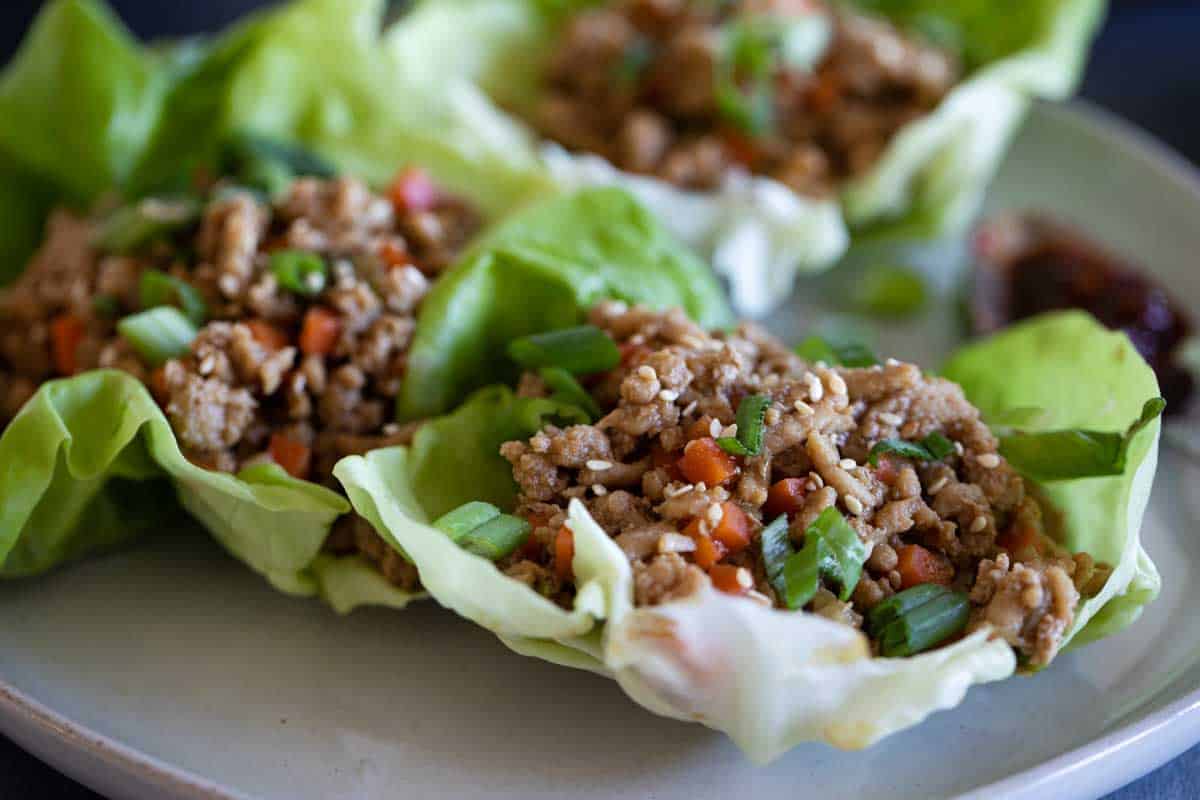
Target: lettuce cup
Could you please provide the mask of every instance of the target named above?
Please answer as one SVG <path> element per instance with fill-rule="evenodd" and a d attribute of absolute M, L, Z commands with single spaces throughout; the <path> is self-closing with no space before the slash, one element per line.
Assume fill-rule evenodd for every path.
<path fill-rule="evenodd" d="M 1153 373 L 1126 339 L 1078 312 L 1040 317 L 956 353 L 935 378 L 914 365 L 807 343 L 802 357 L 750 324 L 713 334 L 683 316 L 604 302 L 592 310 L 589 324 L 512 341 L 509 357 L 526 369 L 516 388 L 485 388 L 452 414 L 426 424 L 410 445 L 347 458 L 334 469 L 357 509 L 416 566 L 426 590 L 439 602 L 489 629 L 518 652 L 612 676 L 637 703 L 658 714 L 701 722 L 726 733 L 755 760 L 767 761 L 805 740 L 858 749 L 960 702 L 970 685 L 1043 669 L 1064 649 L 1114 632 L 1134 620 L 1159 589 L 1158 575 L 1137 536 L 1155 468 L 1161 402 Z"/>
<path fill-rule="evenodd" d="M 528 204 L 536 190 L 444 147 L 391 109 L 406 100 L 376 59 L 381 5 L 302 2 L 251 20 L 212 43 L 151 51 L 136 46 L 102 7 L 69 1 L 50 4 L 0 85 L 0 106 L 10 110 L 36 88 L 87 108 L 108 109 L 93 120 L 94 166 L 110 183 L 41 161 L 37 136 L 54 118 L 44 113 L 0 144 L 0 163 L 12 163 L 53 209 L 28 223 L 46 231 L 30 258 L 5 270 L 15 276 L 0 292 L 0 507 L 0 576 L 28 576 L 193 516 L 233 554 L 286 592 L 324 595 L 337 607 L 367 598 L 402 607 L 417 591 L 415 570 L 352 511 L 331 470 L 341 456 L 409 442 L 425 416 L 446 411 L 480 384 L 509 377 L 487 372 L 493 337 L 524 334 L 524 325 L 566 324 L 602 295 L 663 307 L 679 305 L 715 325 L 726 320 L 725 301 L 704 267 L 665 235 L 636 203 L 618 190 L 589 191 Z M 302 63 L 315 42 L 345 38 L 336 68 L 279 73 L 273 63 Z M 116 71 L 84 80 L 60 56 L 64 38 Z M 519 293 L 531 274 L 552 305 Z M 494 305 L 496 284 L 515 293 L 500 309 Z M 5 254 L 22 260 L 26 248 L 15 238 Z M 265 105 L 276 110 L 268 121 L 251 120 Z"/>
<path fill-rule="evenodd" d="M 827 268 L 846 250 L 848 232 L 932 235 L 960 230 L 970 219 L 1031 98 L 1062 98 L 1071 93 L 1104 4 L 1095 0 L 1026 0 L 1020 6 L 887 1 L 702 3 L 624 0 L 546 4 L 527 0 L 427 0 L 388 36 L 405 75 L 440 81 L 459 74 L 527 126 L 526 146 L 514 159 L 540 158 L 541 171 L 563 186 L 610 182 L 631 188 L 683 241 L 711 255 L 715 268 L 729 281 L 736 306 L 744 313 L 760 314 L 785 299 L 798 272 Z"/>

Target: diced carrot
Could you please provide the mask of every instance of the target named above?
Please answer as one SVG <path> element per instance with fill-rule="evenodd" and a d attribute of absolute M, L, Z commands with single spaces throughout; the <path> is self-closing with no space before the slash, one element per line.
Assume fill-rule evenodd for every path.
<path fill-rule="evenodd" d="M 271 350 L 280 350 L 288 345 L 288 337 L 286 333 L 275 325 L 265 320 L 256 318 L 247 320 L 244 324 L 249 328 L 254 339 L 263 346 Z"/>
<path fill-rule="evenodd" d="M 1009 528 L 998 536 L 996 542 L 997 546 L 1013 554 L 1031 550 L 1036 552 L 1040 538 L 1037 530 L 1034 526 L 1017 521 L 1012 524 Z"/>
<path fill-rule="evenodd" d="M 724 545 L 729 553 L 737 553 L 750 545 L 753 523 L 749 517 L 735 501 L 727 501 L 721 504 L 722 514 L 721 520 L 712 531 L 712 538 Z"/>
<path fill-rule="evenodd" d="M 168 388 L 166 384 L 165 367 L 165 363 L 153 370 L 149 378 L 149 387 L 153 396 L 160 401 L 164 401 L 168 395 Z"/>
<path fill-rule="evenodd" d="M 753 581 L 748 572 L 745 568 L 730 564 L 717 564 L 709 568 L 708 573 L 714 587 L 723 592 L 736 595 L 744 595 L 753 588 Z"/>
<path fill-rule="evenodd" d="M 387 240 L 379 247 L 378 254 L 379 258 L 390 268 L 396 268 L 408 265 L 412 263 L 412 259 L 408 251 L 400 244 L 392 240 Z"/>
<path fill-rule="evenodd" d="M 86 333 L 86 327 L 82 320 L 69 314 L 64 314 L 54 318 L 50 324 L 51 340 L 54 364 L 59 375 L 74 375 L 78 370 L 77 350 Z"/>
<path fill-rule="evenodd" d="M 882 482 L 890 486 L 895 482 L 899 474 L 899 469 L 896 461 L 885 456 L 880 458 L 878 465 L 874 470 L 875 476 Z"/>
<path fill-rule="evenodd" d="M 683 454 L 678 463 L 680 469 L 686 479 L 692 483 L 704 483 L 708 486 L 718 486 L 729 480 L 738 471 L 734 458 L 721 449 L 713 438 L 706 437 L 691 441 L 685 446 Z"/>
<path fill-rule="evenodd" d="M 426 211 L 434 207 L 438 199 L 438 189 L 427 173 L 417 167 L 408 167 L 398 173 L 388 188 L 388 196 L 398 214 Z"/>
<path fill-rule="evenodd" d="M 906 589 L 920 584 L 933 583 L 948 585 L 953 581 L 954 568 L 945 557 L 930 551 L 919 545 L 911 544 L 902 546 L 897 550 L 898 558 L 897 570 L 901 577 L 901 588 Z"/>
<path fill-rule="evenodd" d="M 774 519 L 784 514 L 791 515 L 802 509 L 806 495 L 805 482 L 802 478 L 785 478 L 772 485 L 768 491 L 767 499 L 764 505 L 764 522 Z"/>
<path fill-rule="evenodd" d="M 699 517 L 687 525 L 683 532 L 695 541 L 697 546 L 694 556 L 695 563 L 703 569 L 707 570 L 722 560 L 728 553 L 725 545 L 702 532 Z"/>
<path fill-rule="evenodd" d="M 299 345 L 302 352 L 308 355 L 326 355 L 332 352 L 340 334 L 340 322 L 334 313 L 325 308 L 318 306 L 314 306 L 308 310 L 304 318 L 299 340 Z"/>
<path fill-rule="evenodd" d="M 556 534 L 554 545 L 555 556 L 554 561 L 555 572 L 560 580 L 568 580 L 573 572 L 572 562 L 574 555 L 574 549 L 573 532 L 564 524 Z"/>
<path fill-rule="evenodd" d="M 311 462 L 311 449 L 303 443 L 284 434 L 276 433 L 269 438 L 269 453 L 274 461 L 287 472 L 294 477 L 304 479 L 308 474 Z"/>

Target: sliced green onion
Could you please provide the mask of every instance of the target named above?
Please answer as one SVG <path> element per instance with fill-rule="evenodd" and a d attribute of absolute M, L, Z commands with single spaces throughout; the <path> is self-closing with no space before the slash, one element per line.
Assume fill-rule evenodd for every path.
<path fill-rule="evenodd" d="M 787 608 L 794 610 L 801 608 L 814 598 L 819 587 L 822 565 L 829 560 L 828 548 L 820 536 L 806 536 L 804 547 L 788 557 L 784 564 L 781 580 L 783 587 L 781 595 Z"/>
<path fill-rule="evenodd" d="M 595 401 L 569 372 L 559 367 L 543 367 L 537 373 L 553 392 L 550 399 L 578 407 L 589 416 L 589 422 L 596 420 L 601 416 L 601 410 Z"/>
<path fill-rule="evenodd" d="M 514 410 L 514 420 L 518 429 L 522 432 L 520 438 L 526 438 L 540 431 L 548 424 L 564 427 L 590 424 L 592 420 L 586 411 L 574 404 L 550 398 L 522 398 L 523 402 L 517 404 Z"/>
<path fill-rule="evenodd" d="M 783 577 L 787 559 L 795 552 L 788 533 L 789 523 L 786 513 L 778 517 L 765 527 L 761 533 L 760 540 L 764 567 L 768 581 L 780 597 L 786 596 L 786 582 Z"/>
<path fill-rule="evenodd" d="M 471 501 L 443 515 L 434 522 L 433 526 L 447 535 L 450 539 L 457 541 L 466 534 L 501 515 L 500 509 L 489 503 L 478 501 Z"/>
<path fill-rule="evenodd" d="M 925 281 L 919 273 L 906 267 L 889 265 L 877 265 L 865 271 L 854 290 L 853 303 L 862 313 L 877 317 L 898 319 L 914 315 L 925 306 L 928 293 Z"/>
<path fill-rule="evenodd" d="M 200 209 L 198 202 L 189 198 L 147 198 L 135 204 L 121 207 L 108 216 L 99 229 L 95 243 L 100 250 L 112 253 L 125 254 L 139 250 L 151 243 L 189 226 L 199 219 Z"/>
<path fill-rule="evenodd" d="M 718 446 L 730 454 L 744 456 L 757 456 L 761 452 L 764 429 L 764 420 L 765 414 L 771 403 L 771 399 L 763 395 L 750 395 L 740 401 L 736 414 L 737 433 L 736 437 L 721 437 L 717 439 Z"/>
<path fill-rule="evenodd" d="M 93 297 L 92 304 L 93 311 L 98 317 L 109 319 L 117 317 L 121 311 L 121 304 L 119 299 L 113 295 L 105 294 L 99 294 Z"/>
<path fill-rule="evenodd" d="M 1026 476 L 1041 481 L 1053 481 L 1122 474 L 1125 470 L 1129 448 L 1136 435 L 1162 414 L 1166 404 L 1162 398 L 1152 398 L 1144 404 L 1141 414 L 1124 433 L 1095 431 L 1076 429 L 1030 433 L 1013 433 L 1000 436 L 1000 452 L 1014 468 Z"/>
<path fill-rule="evenodd" d="M 337 176 L 336 168 L 323 158 L 304 148 L 256 134 L 242 133 L 233 137 L 225 143 L 223 172 L 236 176 L 240 183 L 263 192 L 270 197 L 277 196 L 287 189 L 297 177 L 310 176 L 329 179 Z"/>
<path fill-rule="evenodd" d="M 139 301 L 142 309 L 149 309 L 161 306 L 174 306 L 180 308 L 189 319 L 197 326 L 202 325 L 207 317 L 207 305 L 197 289 L 186 282 L 158 270 L 148 269 L 142 272 L 139 281 Z"/>
<path fill-rule="evenodd" d="M 877 636 L 881 655 L 885 657 L 902 657 L 909 656 L 928 650 L 965 629 L 970 616 L 970 604 L 966 593 L 948 591 L 914 607 L 908 609 L 884 626 Z"/>
<path fill-rule="evenodd" d="M 814 335 L 804 339 L 794 349 L 799 356 L 810 363 L 821 362 L 853 368 L 872 366 L 879 363 L 876 355 L 865 343 L 847 338 L 838 340 Z"/>
<path fill-rule="evenodd" d="M 523 368 L 558 367 L 576 375 L 602 372 L 615 368 L 620 362 L 620 352 L 612 338 L 595 326 L 584 325 L 522 337 L 509 343 L 508 352 L 511 358 Z"/>
<path fill-rule="evenodd" d="M 917 585 L 882 600 L 869 611 L 866 619 L 868 630 L 877 636 L 889 624 L 913 609 L 947 593 L 952 591 L 941 584 L 927 583 Z"/>
<path fill-rule="evenodd" d="M 509 555 L 524 543 L 531 533 L 531 524 L 522 518 L 506 514 L 501 514 L 463 535 L 458 541 L 459 546 L 463 549 L 493 561 L 499 560 Z"/>
<path fill-rule="evenodd" d="M 919 442 L 897 439 L 886 439 L 875 444 L 870 450 L 867 460 L 871 467 L 877 466 L 881 455 L 890 454 L 921 461 L 939 461 L 955 451 L 954 443 L 939 432 L 932 432 Z"/>
<path fill-rule="evenodd" d="M 835 508 L 829 507 L 822 512 L 806 531 L 806 543 L 809 536 L 817 536 L 826 546 L 831 559 L 823 571 L 824 577 L 840 587 L 839 599 L 844 601 L 849 599 L 861 576 L 862 568 L 868 556 L 868 550 L 856 532 Z"/>
<path fill-rule="evenodd" d="M 277 251 L 271 255 L 270 264 L 271 272 L 280 286 L 292 292 L 308 297 L 318 296 L 325 288 L 328 278 L 328 269 L 323 257 L 311 252 L 298 250 Z"/>
<path fill-rule="evenodd" d="M 117 323 L 117 331 L 151 367 L 156 367 L 168 360 L 184 355 L 197 334 L 197 328 L 180 310 L 170 306 L 161 306 L 126 317 Z"/>

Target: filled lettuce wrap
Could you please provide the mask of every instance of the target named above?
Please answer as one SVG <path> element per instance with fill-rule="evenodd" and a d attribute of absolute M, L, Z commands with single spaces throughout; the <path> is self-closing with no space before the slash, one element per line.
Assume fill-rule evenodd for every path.
<path fill-rule="evenodd" d="M 381 3 L 302 2 L 256 17 L 212 43 L 147 50 L 134 43 L 101 6 L 69 0 L 50 4 L 0 85 L 0 106 L 14 114 L 36 94 L 90 110 L 93 175 L 77 175 L 38 152 L 58 120 L 43 112 L 0 144 L 0 163 L 14 163 L 54 213 L 12 216 L 46 233 L 28 261 L 24 234 L 4 250 L 13 282 L 0 292 L 0 470 L 0 576 L 33 575 L 192 514 L 232 553 L 286 592 L 324 595 L 337 608 L 368 601 L 402 606 L 416 590 L 414 569 L 353 514 L 330 470 L 340 456 L 409 441 L 421 419 L 395 420 L 411 357 L 420 361 L 418 380 L 441 412 L 475 387 L 461 372 L 487 354 L 491 336 L 512 330 L 524 312 L 481 305 L 471 275 L 502 279 L 507 262 L 516 264 L 506 286 L 521 285 L 520 266 L 566 288 L 555 295 L 556 320 L 568 320 L 600 294 L 661 307 L 678 305 L 717 325 L 728 313 L 713 278 L 621 191 L 593 190 L 518 209 L 529 197 L 526 182 L 507 184 L 482 164 L 437 143 L 393 109 L 413 107 L 377 62 Z M 76 57 L 115 65 L 108 79 L 78 80 Z M 336 64 L 321 66 L 310 54 L 341 40 Z M 488 238 L 475 235 L 501 209 L 513 217 Z M 458 193 L 440 179 L 479 190 Z M 541 227 L 571 235 L 558 240 Z"/>
<path fill-rule="evenodd" d="M 957 351 L 936 378 L 909 364 L 828 350 L 842 365 L 805 360 L 752 325 L 712 335 L 681 315 L 601 303 L 586 326 L 516 339 L 507 355 L 525 369 L 517 389 L 484 388 L 451 414 L 426 424 L 409 448 L 391 448 L 345 459 L 334 469 L 355 508 L 418 568 L 424 588 L 443 605 L 493 631 L 516 652 L 612 676 L 633 700 L 658 714 L 699 722 L 726 733 L 753 759 L 766 762 L 805 740 L 858 749 L 960 702 L 971 685 L 1044 668 L 1060 650 L 1114 633 L 1132 622 L 1158 591 L 1159 575 L 1140 544 L 1139 530 L 1155 469 L 1161 404 L 1154 375 L 1127 339 L 1079 312 L 1042 316 Z"/>
<path fill-rule="evenodd" d="M 850 231 L 930 235 L 961 229 L 971 217 L 1032 97 L 1060 99 L 1072 92 L 1105 4 L 1100 0 L 1023 0 L 1018 4 L 863 0 L 856 2 L 666 3 L 653 0 L 547 3 L 530 0 L 425 0 L 389 34 L 389 45 L 407 79 L 453 86 L 455 75 L 472 84 L 525 127 L 524 147 L 510 149 L 515 165 L 537 159 L 542 173 L 562 187 L 601 183 L 626 186 L 687 243 L 705 252 L 732 287 L 735 305 L 744 313 L 760 314 L 785 299 L 798 272 L 827 268 L 846 250 Z M 482 118 L 478 129 L 494 129 Z"/>

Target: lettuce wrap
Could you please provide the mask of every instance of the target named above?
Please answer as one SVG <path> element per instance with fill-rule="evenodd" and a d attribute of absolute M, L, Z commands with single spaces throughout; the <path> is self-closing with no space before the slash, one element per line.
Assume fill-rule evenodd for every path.
<path fill-rule="evenodd" d="M 23 121 L 0 133 L 0 203 L 9 220 L 0 239 L 5 275 L 19 274 L 53 204 L 87 204 L 111 188 L 133 197 L 175 181 L 181 171 L 214 160 L 228 136 L 246 131 L 304 145 L 341 166 L 380 181 L 414 160 L 488 211 L 515 211 L 530 197 L 528 181 L 504 182 L 504 172 L 427 132 L 424 106 L 399 91 L 377 41 L 383 3 L 304 0 L 250 19 L 213 42 L 148 49 L 137 45 L 102 5 L 84 0 L 58 0 L 46 8 L 16 59 L 0 80 L 0 109 Z M 110 369 L 44 383 L 0 438 L 0 577 L 36 576 L 65 562 L 126 543 L 144 533 L 172 528 L 187 513 L 202 523 L 228 551 L 287 593 L 323 595 L 337 609 L 368 601 L 401 607 L 412 598 L 389 584 L 360 557 L 335 558 L 320 551 L 334 521 L 351 509 L 345 498 L 328 488 L 291 477 L 276 465 L 257 465 L 235 475 L 202 469 L 185 458 L 162 410 L 138 379 Z M 555 321 L 569 325 L 600 293 L 658 307 L 678 305 L 715 324 L 729 316 L 720 292 L 707 270 L 663 231 L 622 191 L 594 190 L 533 205 L 475 247 L 420 316 L 416 337 L 425 353 L 408 398 L 437 398 L 424 406 L 443 411 L 475 388 L 463 375 L 486 361 L 491 336 L 519 327 L 525 310 L 480 302 L 479 275 L 495 282 L 513 264 L 506 286 L 518 287 L 525 272 L 559 288 Z M 53 158 L 44 148 L 67 130 L 74 159 Z M 622 290 L 635 273 L 641 282 Z"/>
<path fill-rule="evenodd" d="M 514 164 L 538 160 L 542 173 L 562 187 L 601 183 L 625 186 L 643 201 L 679 238 L 710 256 L 718 272 L 728 280 L 739 312 L 763 314 L 786 298 L 798 273 L 825 269 L 840 257 L 849 243 L 849 233 L 930 236 L 962 229 L 974 213 L 1006 147 L 1033 98 L 1061 99 L 1069 95 L 1078 81 L 1086 51 L 1106 5 L 1100 0 L 1022 0 L 1018 5 L 983 2 L 942 3 L 919 0 L 856 0 L 848 5 L 924 33 L 957 52 L 968 72 L 933 112 L 904 125 L 869 172 L 843 186 L 839 197 L 820 199 L 801 196 L 770 178 L 746 176 L 727 178 L 719 192 L 682 191 L 659 179 L 622 172 L 599 156 L 571 154 L 556 145 L 546 146 L 526 127 L 522 147 L 511 150 Z M 454 76 L 476 86 L 498 105 L 526 116 L 538 97 L 538 73 L 569 15 L 596 3 L 585 0 L 551 4 L 534 0 L 425 0 L 389 34 L 389 45 L 407 79 L 452 85 Z"/>
<path fill-rule="evenodd" d="M 577 600 L 565 609 L 460 547 L 430 521 L 467 501 L 486 499 L 502 507 L 514 494 L 510 466 L 495 450 L 513 432 L 501 421 L 524 417 L 523 406 L 534 401 L 494 387 L 479 392 L 451 415 L 426 425 L 411 448 L 392 448 L 342 460 L 335 470 L 356 509 L 418 566 L 424 586 L 439 603 L 493 631 L 516 652 L 613 677 L 633 700 L 658 714 L 699 722 L 726 733 L 755 761 L 768 762 L 802 741 L 822 741 L 841 748 L 861 748 L 961 701 L 970 685 L 1006 678 L 1019 667 L 1012 648 L 985 628 L 938 649 L 905 658 L 873 658 L 866 637 L 858 630 L 812 613 L 775 610 L 709 589 L 684 599 L 634 609 L 630 560 L 577 499 L 570 502 L 567 525 L 573 534 Z M 1015 409 L 1040 409 L 1024 432 L 1081 428 L 1093 431 L 1123 431 L 1159 391 L 1154 375 L 1124 335 L 1108 331 L 1082 312 L 1039 317 L 955 353 L 943 370 L 991 420 L 1000 420 Z M 1037 485 L 1058 522 L 1053 534 L 1068 550 L 1088 552 L 1115 568 L 1099 591 L 1079 605 L 1064 641 L 1073 646 L 1112 634 L 1134 621 L 1159 590 L 1159 576 L 1139 541 L 1139 529 L 1155 471 L 1159 426 L 1155 412 L 1125 435 L 1121 462 L 1111 475 Z M 1036 470 L 1036 458 L 1024 462 Z"/>

